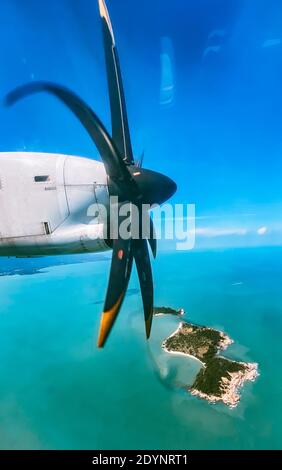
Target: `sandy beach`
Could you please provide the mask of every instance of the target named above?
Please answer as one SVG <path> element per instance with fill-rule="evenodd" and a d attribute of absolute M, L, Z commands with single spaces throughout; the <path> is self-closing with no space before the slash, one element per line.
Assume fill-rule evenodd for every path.
<path fill-rule="evenodd" d="M 240 400 L 240 396 L 239 391 L 246 381 L 254 381 L 258 376 L 258 363 L 252 363 L 236 362 L 243 366 L 244 370 L 236 372 L 228 373 L 229 377 L 222 376 L 219 386 L 220 384 L 221 395 L 210 395 L 203 392 L 192 387 L 188 388 L 188 389 L 192 395 L 206 400 L 212 403 L 222 402 L 231 408 L 233 408 L 237 406 Z M 200 360 L 197 356 L 179 351 L 174 351 L 167 348 L 166 343 L 168 339 L 173 337 L 179 333 L 184 326 L 184 322 L 180 322 L 176 330 L 161 344 L 164 351 L 170 354 L 191 358 L 201 363 L 202 367 L 206 368 L 206 363 Z M 226 333 L 220 332 L 220 341 L 218 345 L 217 358 L 219 352 L 227 349 L 234 342 Z M 211 328 L 202 327 L 206 330 L 214 330 Z M 236 361 L 226 359 L 232 363 Z"/>

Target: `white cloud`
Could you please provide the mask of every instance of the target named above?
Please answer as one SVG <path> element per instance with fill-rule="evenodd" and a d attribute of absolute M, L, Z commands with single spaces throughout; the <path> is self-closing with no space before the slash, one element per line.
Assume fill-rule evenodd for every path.
<path fill-rule="evenodd" d="M 268 229 L 266 228 L 268 227 L 263 226 L 261 227 L 257 230 L 257 234 L 261 236 L 266 234 Z"/>
<path fill-rule="evenodd" d="M 209 227 L 205 227 L 203 228 L 196 228 L 196 235 L 200 235 L 200 236 L 212 238 L 217 237 L 228 236 L 232 236 L 236 235 L 243 236 L 247 235 L 248 232 L 249 231 L 243 228 L 223 228 Z"/>

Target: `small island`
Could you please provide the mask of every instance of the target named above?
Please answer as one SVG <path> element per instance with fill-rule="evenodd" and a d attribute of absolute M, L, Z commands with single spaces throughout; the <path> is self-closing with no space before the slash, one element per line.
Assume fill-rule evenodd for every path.
<path fill-rule="evenodd" d="M 237 406 L 240 400 L 239 390 L 246 381 L 254 381 L 258 375 L 258 365 L 255 363 L 248 363 L 233 361 L 223 357 L 218 356 L 211 359 L 199 372 L 193 384 L 189 389 L 193 396 L 194 395 L 206 399 L 212 403 L 215 403 L 221 401 L 232 408 Z"/>
<path fill-rule="evenodd" d="M 153 314 L 156 316 L 160 315 L 164 315 L 169 314 L 167 315 L 183 316 L 184 314 L 184 310 L 182 309 L 175 309 L 168 307 L 154 307 Z"/>
<path fill-rule="evenodd" d="M 201 362 L 202 366 L 194 382 L 188 389 L 192 395 L 208 400 L 211 403 L 222 402 L 231 407 L 235 407 L 238 403 L 240 399 L 239 390 L 246 381 L 254 381 L 258 375 L 258 365 L 255 363 L 248 363 L 236 361 L 221 356 L 217 353 L 224 350 L 234 342 L 223 332 L 214 329 L 185 322 L 181 322 L 176 331 L 163 342 L 162 346 L 165 351 L 172 354 L 180 354 L 195 358 Z M 155 311 L 161 310 L 156 307 Z"/>

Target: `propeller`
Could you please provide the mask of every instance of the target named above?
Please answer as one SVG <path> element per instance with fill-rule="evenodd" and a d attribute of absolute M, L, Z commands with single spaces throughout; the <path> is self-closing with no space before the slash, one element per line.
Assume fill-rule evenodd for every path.
<path fill-rule="evenodd" d="M 118 226 L 120 227 L 125 217 L 121 215 L 131 202 L 139 208 L 139 221 L 131 220 L 131 235 L 126 239 L 122 239 L 120 232 L 117 237 L 111 240 L 113 252 L 108 285 L 98 339 L 98 347 L 103 347 L 107 339 L 122 305 L 128 287 L 134 259 L 136 265 L 141 291 L 145 321 L 146 337 L 150 337 L 153 313 L 153 281 L 148 243 L 155 258 L 157 251 L 156 235 L 152 220 L 148 212 L 141 214 L 143 204 L 151 206 L 161 204 L 171 197 L 176 192 L 176 184 L 169 178 L 159 173 L 144 169 L 135 164 L 133 156 L 124 94 L 119 61 L 112 27 L 106 5 L 104 0 L 98 0 L 102 24 L 112 124 L 112 137 L 108 132 L 103 124 L 93 110 L 76 94 L 64 87 L 48 82 L 33 82 L 19 87 L 9 93 L 6 97 L 6 104 L 11 105 L 29 95 L 40 92 L 47 92 L 55 96 L 69 108 L 80 121 L 94 142 L 101 156 L 108 178 L 109 192 L 111 196 L 118 196 L 119 203 L 115 209 L 118 217 Z M 139 231 L 138 239 L 132 236 L 132 230 L 138 221 Z M 144 222 L 149 228 L 145 234 L 145 238 L 141 238 Z"/>

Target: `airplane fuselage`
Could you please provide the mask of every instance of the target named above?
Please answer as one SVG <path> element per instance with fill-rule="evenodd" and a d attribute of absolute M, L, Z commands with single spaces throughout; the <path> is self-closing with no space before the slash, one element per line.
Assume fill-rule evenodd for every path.
<path fill-rule="evenodd" d="M 106 173 L 103 164 L 97 161 L 85 158 L 58 154 L 23 152 L 1 152 L 0 157 L 0 256 L 17 256 L 21 257 L 90 252 L 100 252 L 110 249 L 103 238 L 104 228 L 106 223 L 101 214 L 97 215 L 95 209 L 101 204 L 107 207 L 109 203 L 109 196 Z"/>

